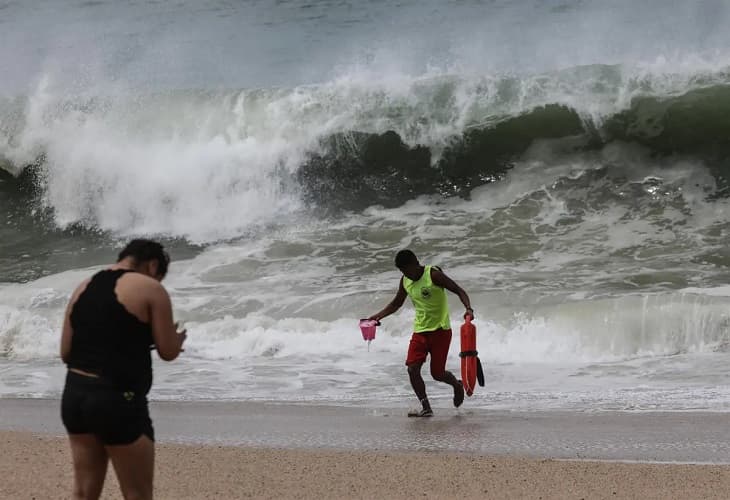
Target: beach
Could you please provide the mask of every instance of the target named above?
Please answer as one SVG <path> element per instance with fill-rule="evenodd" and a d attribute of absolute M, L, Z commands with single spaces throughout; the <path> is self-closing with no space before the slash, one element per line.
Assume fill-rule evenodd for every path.
<path fill-rule="evenodd" d="M 73 289 L 114 262 L 132 238 L 158 239 L 172 260 L 164 281 L 175 322 L 187 331 L 183 354 L 169 364 L 151 350 L 154 382 L 148 396 L 157 444 L 157 498 L 662 498 L 730 498 L 730 29 L 728 0 L 559 0 L 428 0 L 231 2 L 227 0 L 136 1 L 0 1 L 0 286 L 0 498 L 65 498 L 71 491 L 71 461 L 59 409 L 67 368 L 58 357 L 61 327 Z M 439 329 L 449 323 L 453 332 L 445 368 L 461 379 L 460 327 L 470 306 L 485 383 L 456 410 L 451 388 L 433 380 L 428 365 L 421 368 L 434 418 L 407 419 L 408 407 L 418 403 L 405 364 L 418 313 L 412 300 L 380 322 L 374 340 L 362 335 L 358 323 L 384 309 L 404 285 L 394 257 L 408 248 L 424 266 L 436 266 L 469 295 L 447 293 L 448 313 L 439 306 Z M 110 472 L 105 498 L 120 497 Z"/>
<path fill-rule="evenodd" d="M 459 413 L 452 409 L 439 409 L 434 419 L 410 419 L 396 411 L 354 408 L 248 403 L 153 403 L 152 411 L 158 436 L 155 489 L 157 498 L 528 498 L 541 499 L 592 498 L 727 498 L 730 493 L 730 467 L 727 462 L 729 444 L 723 432 L 727 419 L 726 415 L 696 412 L 655 414 L 605 413 L 601 414 L 480 412 Z M 1 400 L 0 405 L 0 440 L 3 452 L 0 458 L 0 498 L 66 498 L 70 492 L 72 477 L 69 449 L 56 413 L 57 400 Z M 110 469 L 103 498 L 120 498 L 116 481 Z"/>
<path fill-rule="evenodd" d="M 636 498 L 651 499 L 683 498 L 724 499 L 730 494 L 730 466 L 565 461 L 417 452 L 406 453 L 386 452 L 267 449 L 214 445 L 184 445 L 162 444 L 157 447 L 156 498 L 167 499 L 231 498 L 505 498 L 564 499 Z M 0 436 L 4 452 L 0 457 L 0 468 L 3 478 L 0 493 L 1 498 L 64 498 L 70 495 L 72 471 L 66 440 L 60 438 L 4 431 Z M 121 498 L 116 481 L 110 469 L 102 498 Z"/>

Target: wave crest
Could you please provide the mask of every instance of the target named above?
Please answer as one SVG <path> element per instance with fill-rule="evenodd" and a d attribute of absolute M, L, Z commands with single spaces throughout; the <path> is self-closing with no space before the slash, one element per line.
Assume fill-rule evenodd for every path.
<path fill-rule="evenodd" d="M 613 143 L 636 143 L 659 155 L 680 154 L 708 161 L 725 190 L 730 152 L 730 79 L 726 71 L 686 75 L 635 75 L 620 66 L 597 65 L 526 77 L 488 77 L 468 79 L 450 75 L 367 84 L 343 79 L 312 87 L 234 91 L 179 91 L 141 96 L 57 97 L 48 84 L 23 103 L 17 99 L 0 104 L 0 168 L 15 174 L 24 170 L 40 195 L 36 197 L 61 228 L 74 224 L 119 233 L 157 233 L 201 242 L 240 236 L 252 227 L 302 210 L 303 204 L 327 210 L 359 210 L 371 205 L 396 206 L 423 194 L 467 196 L 474 187 L 500 180 L 534 142 L 548 140 L 569 144 L 571 150 L 595 150 Z"/>

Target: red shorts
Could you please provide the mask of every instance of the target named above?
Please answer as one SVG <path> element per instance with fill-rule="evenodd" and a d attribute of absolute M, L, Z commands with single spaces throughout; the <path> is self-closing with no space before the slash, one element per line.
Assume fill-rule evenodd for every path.
<path fill-rule="evenodd" d="M 423 364 L 426 360 L 428 354 L 431 354 L 430 369 L 433 377 L 440 377 L 445 371 L 446 362 L 452 336 L 452 329 L 438 330 L 428 333 L 413 333 L 409 346 L 405 365 L 409 366 L 415 364 Z"/>

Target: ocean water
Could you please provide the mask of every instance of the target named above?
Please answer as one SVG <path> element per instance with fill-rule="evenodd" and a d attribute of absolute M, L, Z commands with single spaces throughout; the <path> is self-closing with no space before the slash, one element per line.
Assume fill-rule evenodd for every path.
<path fill-rule="evenodd" d="M 204 2 L 10 1 L 0 3 L 0 397 L 59 397 L 65 370 L 57 356 L 62 314 L 72 288 L 110 261 L 133 235 L 161 238 L 175 259 L 166 285 L 189 335 L 185 353 L 174 363 L 155 362 L 155 385 L 150 397 L 159 400 L 248 400 L 401 407 L 413 401 L 403 364 L 413 315 L 410 305 L 384 321 L 368 350 L 356 322 L 380 309 L 395 293 L 399 276 L 392 263 L 398 249 L 410 247 L 427 263 L 438 264 L 468 291 L 476 311 L 479 349 L 487 382 L 466 404 L 478 408 L 536 410 L 730 410 L 730 184 L 730 9 L 725 2 L 606 1 L 210 1 Z M 426 382 L 437 407 L 450 405 L 449 388 Z M 458 372 L 458 341 L 455 337 L 447 366 Z M 459 330 L 461 307 L 452 296 L 452 326 Z"/>

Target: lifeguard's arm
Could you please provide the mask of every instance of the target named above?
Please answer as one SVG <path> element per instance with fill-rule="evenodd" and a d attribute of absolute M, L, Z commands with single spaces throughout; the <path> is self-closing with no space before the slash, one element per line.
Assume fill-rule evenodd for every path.
<path fill-rule="evenodd" d="M 150 322 L 156 349 L 160 358 L 166 361 L 171 361 L 177 358 L 182 350 L 182 345 L 186 338 L 186 331 L 176 332 L 176 326 L 173 322 L 172 311 L 172 307 L 169 295 L 163 286 L 156 282 L 150 284 L 151 288 L 149 292 L 150 302 Z"/>
<path fill-rule="evenodd" d="M 452 292 L 459 297 L 467 312 L 473 317 L 473 311 L 468 294 L 455 282 L 440 270 L 432 268 L 431 271 L 431 278 L 433 283 Z"/>
<path fill-rule="evenodd" d="M 71 350 L 73 331 L 70 319 L 70 317 L 73 307 L 81 293 L 84 291 L 90 280 L 87 279 L 80 285 L 77 288 L 73 293 L 66 308 L 64 315 L 64 319 L 62 329 L 60 352 L 60 357 L 64 363 L 68 363 Z"/>
<path fill-rule="evenodd" d="M 368 319 L 379 321 L 384 318 L 392 314 L 398 310 L 403 304 L 407 296 L 407 294 L 403 286 L 403 282 L 401 277 L 398 290 L 395 296 L 391 302 L 383 309 L 379 312 L 374 315 L 370 316 Z"/>

